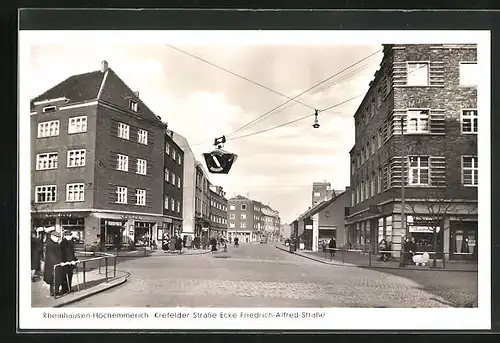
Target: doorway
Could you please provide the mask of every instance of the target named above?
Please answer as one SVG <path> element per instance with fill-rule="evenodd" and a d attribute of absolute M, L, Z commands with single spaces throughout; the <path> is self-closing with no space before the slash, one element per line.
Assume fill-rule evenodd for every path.
<path fill-rule="evenodd" d="M 461 222 L 463 223 L 458 223 L 452 226 L 450 241 L 450 259 L 457 260 L 462 260 L 477 261 L 477 230 L 477 224 L 469 223 L 465 223 Z"/>

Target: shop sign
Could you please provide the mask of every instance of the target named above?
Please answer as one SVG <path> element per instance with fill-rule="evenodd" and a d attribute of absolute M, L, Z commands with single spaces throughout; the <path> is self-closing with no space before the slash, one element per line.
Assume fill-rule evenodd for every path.
<path fill-rule="evenodd" d="M 105 223 L 105 225 L 110 226 L 123 226 L 123 223 L 119 221 L 106 220 Z"/>
<path fill-rule="evenodd" d="M 312 230 L 313 229 L 313 225 L 305 225 L 305 229 L 308 230 Z"/>
<path fill-rule="evenodd" d="M 434 228 L 433 227 L 425 226 L 415 226 L 411 225 L 410 227 L 409 225 L 409 231 L 415 233 L 432 233 L 434 232 Z M 436 232 L 440 232 L 440 228 L 438 227 L 436 227 Z"/>

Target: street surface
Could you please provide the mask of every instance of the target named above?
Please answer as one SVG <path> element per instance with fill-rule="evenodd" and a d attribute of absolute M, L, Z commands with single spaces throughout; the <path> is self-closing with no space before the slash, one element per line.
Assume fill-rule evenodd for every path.
<path fill-rule="evenodd" d="M 377 271 L 358 268 L 326 265 L 281 251 L 275 248 L 273 244 L 251 244 L 229 249 L 229 258 L 214 258 L 211 254 L 173 257 L 155 256 L 124 261 L 119 264 L 117 269 L 128 272 L 132 275 L 125 284 L 70 305 L 70 307 L 447 307 L 448 303 L 443 299 L 422 290 L 422 286 L 412 280 Z"/>

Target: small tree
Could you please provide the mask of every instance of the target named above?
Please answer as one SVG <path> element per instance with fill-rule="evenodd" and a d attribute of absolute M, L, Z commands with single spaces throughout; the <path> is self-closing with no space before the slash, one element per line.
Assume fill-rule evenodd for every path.
<path fill-rule="evenodd" d="M 406 215 L 413 218 L 413 221 L 419 222 L 423 225 L 432 229 L 432 242 L 434 254 L 433 255 L 433 267 L 435 268 L 437 264 L 438 237 L 439 229 L 443 232 L 449 229 L 449 225 L 445 225 L 445 217 L 452 215 L 466 215 L 477 214 L 477 199 L 472 199 L 466 201 L 451 197 L 450 191 L 443 189 L 423 189 L 410 199 L 406 199 Z M 407 219 L 407 225 L 410 223 Z M 446 257 L 443 254 L 443 259 Z"/>

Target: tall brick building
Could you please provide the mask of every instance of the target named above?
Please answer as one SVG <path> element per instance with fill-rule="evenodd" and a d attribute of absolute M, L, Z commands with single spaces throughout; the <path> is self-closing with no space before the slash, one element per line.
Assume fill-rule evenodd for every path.
<path fill-rule="evenodd" d="M 477 142 L 478 121 L 476 83 L 478 75 L 476 70 L 477 52 L 475 45 L 457 45 L 432 44 L 428 45 L 384 45 L 384 58 L 369 89 L 355 115 L 355 145 L 350 152 L 351 158 L 351 207 L 346 219 L 350 244 L 377 249 L 377 242 L 384 238 L 393 243 L 391 248 L 398 250 L 406 231 L 401 228 L 406 222 L 410 236 L 416 239 L 419 251 L 436 251 L 451 259 L 477 259 L 478 228 L 477 223 L 477 196 L 478 175 Z M 404 180 L 406 221 L 402 216 L 402 179 Z"/>
<path fill-rule="evenodd" d="M 100 70 L 70 77 L 31 101 L 32 220 L 34 227 L 45 226 L 55 226 L 58 231 L 71 231 L 80 244 L 97 245 L 111 245 L 117 237 L 124 243 L 148 244 L 149 238 L 156 238 L 157 230 L 168 216 L 163 213 L 164 135 L 165 125 L 141 100 L 138 93 L 133 91 L 108 66 L 104 60 Z"/>
<path fill-rule="evenodd" d="M 227 237 L 227 211 L 228 201 L 226 197 L 226 193 L 221 186 L 210 185 L 209 189 L 210 191 L 210 234 L 212 237 L 216 237 L 220 236 Z"/>
<path fill-rule="evenodd" d="M 312 205 L 313 207 L 318 204 L 324 201 L 329 200 L 333 197 L 335 193 L 334 192 L 331 187 L 331 183 L 324 181 L 322 182 L 313 182 L 312 197 Z"/>

